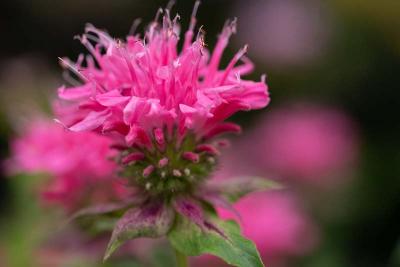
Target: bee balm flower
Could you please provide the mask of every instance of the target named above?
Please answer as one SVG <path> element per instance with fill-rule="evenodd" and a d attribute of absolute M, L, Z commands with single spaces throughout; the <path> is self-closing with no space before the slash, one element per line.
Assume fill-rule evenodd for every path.
<path fill-rule="evenodd" d="M 221 134 L 240 131 L 240 126 L 225 120 L 238 111 L 264 108 L 268 104 L 269 98 L 264 76 L 260 81 L 243 80 L 242 76 L 251 72 L 254 66 L 244 55 L 248 49 L 246 45 L 236 53 L 225 68 L 220 68 L 220 60 L 231 35 L 235 32 L 235 21 L 226 23 L 213 52 L 209 52 L 205 47 L 204 33 L 201 29 L 194 39 L 195 15 L 198 6 L 196 2 L 190 25 L 183 38 L 182 50 L 178 50 L 179 35 L 178 16 L 171 20 L 168 9 L 159 23 L 158 16 L 148 27 L 143 37 L 131 34 L 125 41 L 112 39 L 106 32 L 97 29 L 90 25 L 86 27 L 86 33 L 78 37 L 90 53 L 83 65 L 84 56 L 80 56 L 76 64 L 66 59 L 61 59 L 61 63 L 81 79 L 81 84 L 72 88 L 60 87 L 58 96 L 69 104 L 61 107 L 60 121 L 73 132 L 90 131 L 109 135 L 121 152 L 118 156 L 122 176 L 127 178 L 129 186 L 134 187 L 137 200 L 116 223 L 104 258 L 108 258 L 124 241 L 138 237 L 158 237 L 167 235 L 176 249 L 181 251 L 189 248 L 182 243 L 181 230 L 193 226 L 192 230 L 210 234 L 226 243 L 229 233 L 223 231 L 218 223 L 214 223 L 216 214 L 210 215 L 210 209 L 204 209 L 205 202 L 212 206 L 212 201 L 226 204 L 222 198 L 222 188 L 212 187 L 205 183 L 216 164 L 220 147 L 227 144 L 215 139 Z M 208 248 L 185 253 L 193 255 L 211 251 L 229 262 L 241 264 L 242 257 L 231 258 Z M 245 193 L 254 190 L 252 186 L 259 183 L 243 185 Z M 255 251 L 255 256 L 245 260 L 261 262 Z M 239 249 L 244 240 L 239 238 L 235 249 Z M 256 251 L 252 243 L 248 242 L 250 249 Z M 185 221 L 189 223 L 185 226 L 178 226 Z M 238 231 L 232 225 L 230 231 Z M 236 251 L 229 255 L 240 255 Z M 236 185 L 231 191 L 237 191 Z M 197 235 L 192 235 L 198 242 Z"/>
<path fill-rule="evenodd" d="M 105 137 L 99 136 L 93 133 L 75 133 L 69 132 L 53 122 L 42 119 L 36 119 L 31 122 L 25 127 L 22 135 L 11 143 L 12 157 L 9 163 L 12 172 L 35 173 L 43 173 L 49 176 L 48 185 L 43 187 L 42 193 L 45 203 L 55 203 L 60 204 L 69 212 L 73 212 L 95 201 L 111 201 L 119 198 L 118 186 L 114 179 L 117 165 L 107 158 L 116 155 L 110 148 L 110 140 Z"/>
<path fill-rule="evenodd" d="M 157 20 L 152 22 L 142 38 L 138 35 L 127 36 L 126 41 L 116 40 L 103 31 L 97 29 L 90 25 L 86 27 L 86 32 L 79 39 L 92 55 L 86 56 L 86 65 L 82 65 L 84 57 L 82 54 L 75 65 L 65 58 L 61 60 L 62 64 L 81 78 L 82 84 L 71 88 L 61 87 L 59 91 L 59 97 L 73 104 L 69 115 L 68 122 L 64 122 L 71 131 L 94 131 L 112 135 L 115 141 L 124 148 L 121 162 L 127 166 L 126 171 L 136 178 L 136 183 L 146 190 L 158 192 L 187 190 L 189 183 L 202 180 L 209 172 L 214 164 L 218 151 L 212 140 L 222 133 L 240 131 L 240 126 L 224 121 L 237 111 L 263 108 L 268 104 L 269 99 L 264 78 L 258 82 L 241 79 L 254 68 L 252 64 L 245 56 L 247 46 L 239 50 L 224 69 L 220 67 L 220 60 L 231 35 L 235 32 L 235 21 L 227 23 L 224 27 L 213 52 L 209 52 L 205 47 L 203 30 L 199 32 L 193 41 L 196 20 L 193 14 L 190 26 L 184 37 L 182 50 L 178 52 L 179 30 L 177 22 L 178 16 L 171 20 L 167 9 L 160 24 Z M 241 59 L 243 64 L 237 65 Z"/>
<path fill-rule="evenodd" d="M 355 165 L 357 160 L 358 148 L 357 131 L 354 123 L 349 116 L 340 110 L 333 108 L 301 103 L 275 110 L 266 120 L 260 123 L 261 127 L 253 135 L 261 139 L 260 146 L 265 147 L 266 153 L 259 155 L 256 161 L 264 170 L 268 170 L 294 181 L 299 181 L 311 184 L 330 187 L 345 182 L 349 172 Z M 258 151 L 253 151 L 256 156 Z"/>

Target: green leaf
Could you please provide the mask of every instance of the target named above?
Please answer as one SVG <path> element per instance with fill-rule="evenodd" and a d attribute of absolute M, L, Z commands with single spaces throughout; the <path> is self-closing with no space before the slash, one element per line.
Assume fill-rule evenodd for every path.
<path fill-rule="evenodd" d="M 162 202 L 157 201 L 155 202 L 151 202 L 140 207 L 135 207 L 127 211 L 117 222 L 114 229 L 103 260 L 107 260 L 117 248 L 127 241 L 139 237 L 152 237 L 152 238 L 164 236 L 170 229 L 173 223 L 175 215 L 174 210 Z"/>
<path fill-rule="evenodd" d="M 269 180 L 265 178 L 259 177 L 244 177 L 242 178 L 230 179 L 223 183 L 210 185 L 215 188 L 229 201 L 233 203 L 236 202 L 241 198 L 251 193 L 256 192 L 268 190 L 278 189 L 282 189 L 283 186 L 275 181 Z"/>
<path fill-rule="evenodd" d="M 182 253 L 191 256 L 197 256 L 203 254 L 211 254 L 219 257 L 229 264 L 239 267 L 264 267 L 259 254 L 253 242 L 243 237 L 240 232 L 240 227 L 233 221 L 225 221 L 214 219 L 212 223 L 222 230 L 224 235 L 222 235 L 211 229 L 202 229 L 189 220 L 181 216 L 177 216 L 176 222 L 174 226 L 168 234 L 168 237 L 173 247 Z"/>

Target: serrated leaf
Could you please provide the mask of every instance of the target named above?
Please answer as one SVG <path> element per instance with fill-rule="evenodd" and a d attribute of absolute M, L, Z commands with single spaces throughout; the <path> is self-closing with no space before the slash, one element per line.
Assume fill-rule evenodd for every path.
<path fill-rule="evenodd" d="M 179 216 L 174 226 L 168 234 L 168 237 L 173 247 L 182 253 L 191 256 L 196 256 L 204 254 L 212 254 L 222 259 L 229 264 L 238 267 L 264 267 L 259 254 L 253 242 L 243 237 L 240 232 L 240 227 L 233 221 L 222 221 L 215 218 L 211 222 L 224 232 L 224 236 L 210 229 L 202 229 L 186 218 Z"/>
<path fill-rule="evenodd" d="M 253 192 L 257 192 L 267 190 L 279 189 L 283 188 L 282 185 L 275 181 L 269 180 L 265 178 L 259 177 L 242 177 L 244 178 L 229 179 L 225 182 L 211 185 L 210 184 L 211 190 L 215 190 L 222 195 L 229 201 L 233 203 L 237 202 L 241 198 Z"/>
<path fill-rule="evenodd" d="M 156 202 L 152 202 L 142 206 L 129 209 L 117 222 L 114 229 L 103 260 L 107 260 L 117 248 L 127 241 L 139 237 L 150 237 L 152 238 L 164 236 L 170 229 L 174 220 L 174 211 L 164 203 L 158 201 Z"/>

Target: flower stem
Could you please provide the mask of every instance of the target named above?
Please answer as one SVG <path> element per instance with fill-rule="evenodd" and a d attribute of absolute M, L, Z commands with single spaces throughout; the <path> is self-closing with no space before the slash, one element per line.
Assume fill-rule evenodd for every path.
<path fill-rule="evenodd" d="M 187 256 L 178 251 L 179 250 L 174 249 L 176 258 L 177 266 L 180 267 L 189 267 L 188 258 Z"/>

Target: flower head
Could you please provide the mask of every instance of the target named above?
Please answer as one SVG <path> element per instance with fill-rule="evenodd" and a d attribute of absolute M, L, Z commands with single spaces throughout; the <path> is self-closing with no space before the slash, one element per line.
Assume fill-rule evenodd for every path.
<path fill-rule="evenodd" d="M 60 87 L 59 98 L 69 101 L 67 120 L 60 119 L 72 131 L 94 131 L 112 135 L 115 143 L 122 147 L 121 163 L 127 165 L 126 174 L 137 177 L 135 184 L 149 191 L 159 192 L 188 190 L 193 181 L 201 181 L 211 171 L 219 148 L 212 141 L 214 137 L 223 133 L 240 131 L 240 126 L 224 121 L 239 110 L 261 109 L 268 104 L 269 99 L 264 78 L 258 82 L 243 80 L 241 76 L 249 73 L 253 68 L 252 64 L 245 56 L 247 45 L 237 52 L 226 67 L 221 69 L 220 60 L 231 35 L 235 32 L 235 21 L 227 22 L 212 53 L 205 48 L 204 31 L 200 30 L 194 39 L 196 5 L 189 28 L 184 35 L 182 51 L 178 51 L 179 34 L 178 15 L 172 20 L 167 9 L 160 22 L 158 18 L 149 25 L 143 37 L 131 34 L 125 41 L 113 39 L 105 32 L 88 25 L 84 34 L 78 38 L 92 55 L 86 56 L 86 65 L 83 64 L 84 56 L 80 56 L 77 63 L 72 63 L 67 59 L 61 59 L 62 64 L 79 77 L 83 83 L 72 88 Z M 240 60 L 244 63 L 237 65 Z"/>
<path fill-rule="evenodd" d="M 229 205 L 227 198 L 221 193 L 228 188 L 217 186 L 210 187 L 205 182 L 216 165 L 220 147 L 227 144 L 215 139 L 221 134 L 240 131 L 240 126 L 225 121 L 233 114 L 241 110 L 261 109 L 268 104 L 269 98 L 264 76 L 259 82 L 244 80 L 240 76 L 250 73 L 254 66 L 245 56 L 247 45 L 238 51 L 224 69 L 220 67 L 221 57 L 230 37 L 235 31 L 235 21 L 226 23 L 212 53 L 205 48 L 204 30 L 200 30 L 194 39 L 194 30 L 196 22 L 195 15 L 199 2 L 196 2 L 189 28 L 184 35 L 182 49 L 178 51 L 179 35 L 178 15 L 172 20 L 168 9 L 160 20 L 158 16 L 148 27 L 143 37 L 139 35 L 129 35 L 125 41 L 113 39 L 105 32 L 88 25 L 84 34 L 78 38 L 91 54 L 87 57 L 80 56 L 77 63 L 72 63 L 67 59 L 62 59 L 61 63 L 81 79 L 80 84 L 71 88 L 61 87 L 58 96 L 68 103 L 58 103 L 59 120 L 73 132 L 90 131 L 108 135 L 120 152 L 116 157 L 122 177 L 127 178 L 127 185 L 135 189 L 135 199 L 128 204 L 109 209 L 90 209 L 104 213 L 118 211 L 124 213 L 115 224 L 105 258 L 109 257 L 125 241 L 139 237 L 158 237 L 168 235 L 179 248 L 184 227 L 196 226 L 192 230 L 209 234 L 221 242 L 228 242 L 228 235 L 237 230 L 236 226 L 230 226 L 231 232 L 224 232 L 216 221 L 216 215 L 212 206 L 220 204 Z M 259 187 L 266 188 L 265 184 L 247 182 L 238 187 L 233 185 L 230 189 L 234 199 Z M 250 260 L 262 265 L 256 251 Z M 243 241 L 240 237 L 235 245 L 239 250 Z M 256 248 L 248 243 L 254 253 Z M 240 256 L 233 261 L 242 261 Z"/>
<path fill-rule="evenodd" d="M 342 176 L 343 172 L 348 170 L 355 160 L 357 155 L 357 136 L 354 125 L 350 118 L 343 112 L 336 109 L 307 104 L 299 104 L 275 110 L 261 125 L 255 134 L 261 139 L 260 145 L 267 151 L 261 155 L 256 151 L 252 151 L 258 158 L 257 162 L 266 170 L 272 171 L 286 178 L 319 184 L 331 185 L 339 181 L 337 176 Z"/>

